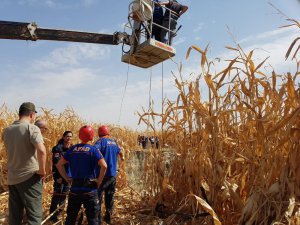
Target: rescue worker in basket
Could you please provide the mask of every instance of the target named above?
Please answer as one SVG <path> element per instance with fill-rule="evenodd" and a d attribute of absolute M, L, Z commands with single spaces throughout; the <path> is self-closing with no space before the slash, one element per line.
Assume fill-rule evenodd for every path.
<path fill-rule="evenodd" d="M 64 154 L 56 165 L 59 172 L 66 181 L 71 184 L 70 193 L 68 199 L 67 216 L 65 224 L 68 225 L 75 225 L 77 216 L 82 204 L 83 204 L 88 222 L 89 225 L 99 225 L 98 217 L 100 208 L 97 189 L 99 188 L 106 172 L 107 165 L 102 155 L 98 149 L 90 144 L 94 137 L 94 131 L 91 126 L 85 125 L 79 129 L 79 136 L 81 143 L 73 146 Z M 64 165 L 69 163 L 70 172 L 72 176 L 72 178 L 67 175 Z M 98 177 L 96 175 L 100 168 L 100 172 Z"/>

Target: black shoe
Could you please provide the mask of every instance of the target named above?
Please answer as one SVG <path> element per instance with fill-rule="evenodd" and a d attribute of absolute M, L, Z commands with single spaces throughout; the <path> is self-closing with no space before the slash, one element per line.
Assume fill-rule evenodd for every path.
<path fill-rule="evenodd" d="M 103 219 L 107 224 L 111 224 L 111 215 L 108 213 L 106 213 Z"/>

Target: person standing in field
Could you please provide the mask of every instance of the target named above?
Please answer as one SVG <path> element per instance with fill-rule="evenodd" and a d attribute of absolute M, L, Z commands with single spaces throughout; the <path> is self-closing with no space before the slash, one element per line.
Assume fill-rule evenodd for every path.
<path fill-rule="evenodd" d="M 84 205 L 86 215 L 89 225 L 98 225 L 99 223 L 98 218 L 100 205 L 99 207 L 98 191 L 97 191 L 101 184 L 107 168 L 106 162 L 98 149 L 91 145 L 91 143 L 94 138 L 94 129 L 90 126 L 86 125 L 81 127 L 79 131 L 80 144 L 73 145 L 60 159 L 56 166 L 59 172 L 66 182 L 71 183 L 70 193 L 68 198 L 67 217 L 64 225 L 74 225 L 76 222 L 77 216 L 82 204 Z M 65 169 L 65 164 L 69 164 L 70 172 L 72 178 L 68 175 Z M 97 174 L 99 170 L 100 166 L 100 171 L 99 175 Z"/>
<path fill-rule="evenodd" d="M 39 127 L 40 130 L 42 135 L 43 135 L 47 132 L 48 128 L 47 125 L 48 125 L 46 120 L 42 119 L 37 119 L 39 120 L 36 120 L 34 124 L 38 127 Z"/>
<path fill-rule="evenodd" d="M 142 145 L 141 144 L 141 135 L 138 135 L 137 140 L 138 146 Z"/>
<path fill-rule="evenodd" d="M 58 141 L 57 145 L 52 148 L 52 171 L 54 183 L 53 184 L 53 193 L 50 208 L 50 214 L 54 212 L 57 208 L 57 206 L 61 206 L 65 201 L 67 193 L 69 190 L 69 186 L 68 184 L 63 178 L 58 171 L 56 167 L 56 165 L 62 156 L 71 148 L 72 144 L 71 139 L 72 141 L 73 133 L 70 131 L 65 131 L 63 134 L 62 138 Z M 63 211 L 62 210 L 61 208 L 58 212 L 54 213 L 50 219 L 53 223 L 57 222 L 59 214 Z M 66 173 L 70 176 L 71 176 L 69 172 L 69 166 L 67 163 L 65 166 Z"/>
<path fill-rule="evenodd" d="M 151 147 L 154 148 L 155 141 L 155 137 L 153 136 L 152 135 L 149 139 L 151 144 Z"/>
<path fill-rule="evenodd" d="M 100 199 L 100 205 L 99 224 L 101 224 L 101 208 L 103 193 L 104 191 L 105 199 L 105 206 L 106 210 L 104 220 L 107 224 L 111 224 L 111 218 L 113 210 L 114 200 L 114 196 L 116 189 L 117 162 L 118 155 L 120 155 L 121 159 L 124 160 L 124 156 L 120 148 L 116 142 L 109 134 L 109 128 L 106 126 L 99 126 L 98 132 L 99 138 L 94 145 L 95 147 L 99 149 L 105 160 L 107 164 L 107 169 L 102 183 L 98 191 L 99 201 Z"/>
<path fill-rule="evenodd" d="M 36 125 L 40 130 L 42 135 L 44 135 L 48 129 L 47 126 L 47 121 L 42 119 L 39 119 L 35 121 L 34 125 Z M 24 211 L 22 222 L 23 224 L 26 223 L 26 224 L 28 223 L 26 214 L 25 213 Z"/>
<path fill-rule="evenodd" d="M 142 144 L 142 148 L 145 149 L 146 149 L 148 140 L 148 137 L 143 135 L 142 138 L 141 142 Z"/>
<path fill-rule="evenodd" d="M 46 149 L 44 145 L 43 138 L 40 129 L 32 123 L 36 120 L 36 109 L 34 104 L 30 102 L 24 102 L 19 109 L 19 119 L 6 128 L 5 129 L 2 136 L 7 153 L 8 175 L 9 201 L 8 199 L 9 211 L 9 225 L 18 225 L 22 223 L 24 208 L 25 210 L 28 224 L 33 225 L 40 225 L 42 222 L 42 178 L 46 175 L 46 171 L 45 167 L 46 163 Z"/>
<path fill-rule="evenodd" d="M 156 135 L 155 140 L 156 149 L 159 149 L 159 139 Z"/>
<path fill-rule="evenodd" d="M 177 0 L 168 0 L 170 1 L 158 3 L 161 5 L 163 5 L 167 8 L 165 11 L 163 19 L 163 26 L 165 29 L 161 29 L 161 41 L 170 45 L 172 44 L 172 40 L 175 34 L 173 33 L 176 31 L 177 21 L 181 15 L 185 13 L 188 9 L 188 6 L 180 4 Z M 170 35 L 167 40 L 166 37 L 166 36 L 169 31 L 166 29 L 169 29 L 171 30 Z M 169 11 L 171 10 L 172 12 Z M 171 16 L 170 14 L 171 12 Z M 170 24 L 170 28 L 169 26 Z"/>

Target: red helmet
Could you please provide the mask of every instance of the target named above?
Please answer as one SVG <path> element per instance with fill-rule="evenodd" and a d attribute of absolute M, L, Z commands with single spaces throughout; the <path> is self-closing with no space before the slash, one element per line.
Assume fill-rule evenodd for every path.
<path fill-rule="evenodd" d="M 103 136 L 109 135 L 109 128 L 106 126 L 100 126 L 98 130 L 98 134 L 100 137 Z"/>
<path fill-rule="evenodd" d="M 87 125 L 86 125 L 82 127 L 81 127 L 79 131 L 79 137 L 81 141 L 86 143 L 87 142 L 93 140 L 94 136 L 94 130 L 91 126 Z"/>

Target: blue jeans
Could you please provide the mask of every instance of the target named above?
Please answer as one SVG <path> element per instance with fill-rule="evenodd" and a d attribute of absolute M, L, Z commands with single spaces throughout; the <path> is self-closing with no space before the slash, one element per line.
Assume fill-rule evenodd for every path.
<path fill-rule="evenodd" d="M 57 208 L 57 206 L 61 206 L 65 201 L 67 192 L 69 191 L 69 188 L 67 184 L 65 183 L 60 183 L 54 182 L 53 187 L 53 193 L 54 191 L 52 198 L 50 208 L 50 214 L 56 210 Z M 56 221 L 58 216 L 62 211 L 62 209 L 52 215 L 51 220 Z"/>
<path fill-rule="evenodd" d="M 98 191 L 98 193 L 100 204 L 100 208 L 99 221 L 101 224 L 101 207 L 103 195 L 103 191 L 104 193 L 105 204 L 106 212 L 106 216 L 110 216 L 112 214 L 114 202 L 114 196 L 116 188 L 116 177 L 104 177 L 104 178 L 100 187 Z"/>
<path fill-rule="evenodd" d="M 31 178 L 21 183 L 14 185 L 8 185 L 9 191 L 9 225 L 21 225 L 22 223 L 24 208 L 27 216 L 27 223 L 31 225 L 40 225 L 42 222 L 42 182 L 41 178 L 38 174 L 34 174 Z"/>
<path fill-rule="evenodd" d="M 70 193 L 68 198 L 67 217 L 65 223 L 65 225 L 75 225 L 78 213 L 80 209 L 82 204 L 83 204 L 88 222 L 88 225 L 97 225 L 99 224 L 98 220 L 99 210 L 100 210 L 99 201 L 97 193 L 97 190 L 94 191 L 81 193 Z"/>

